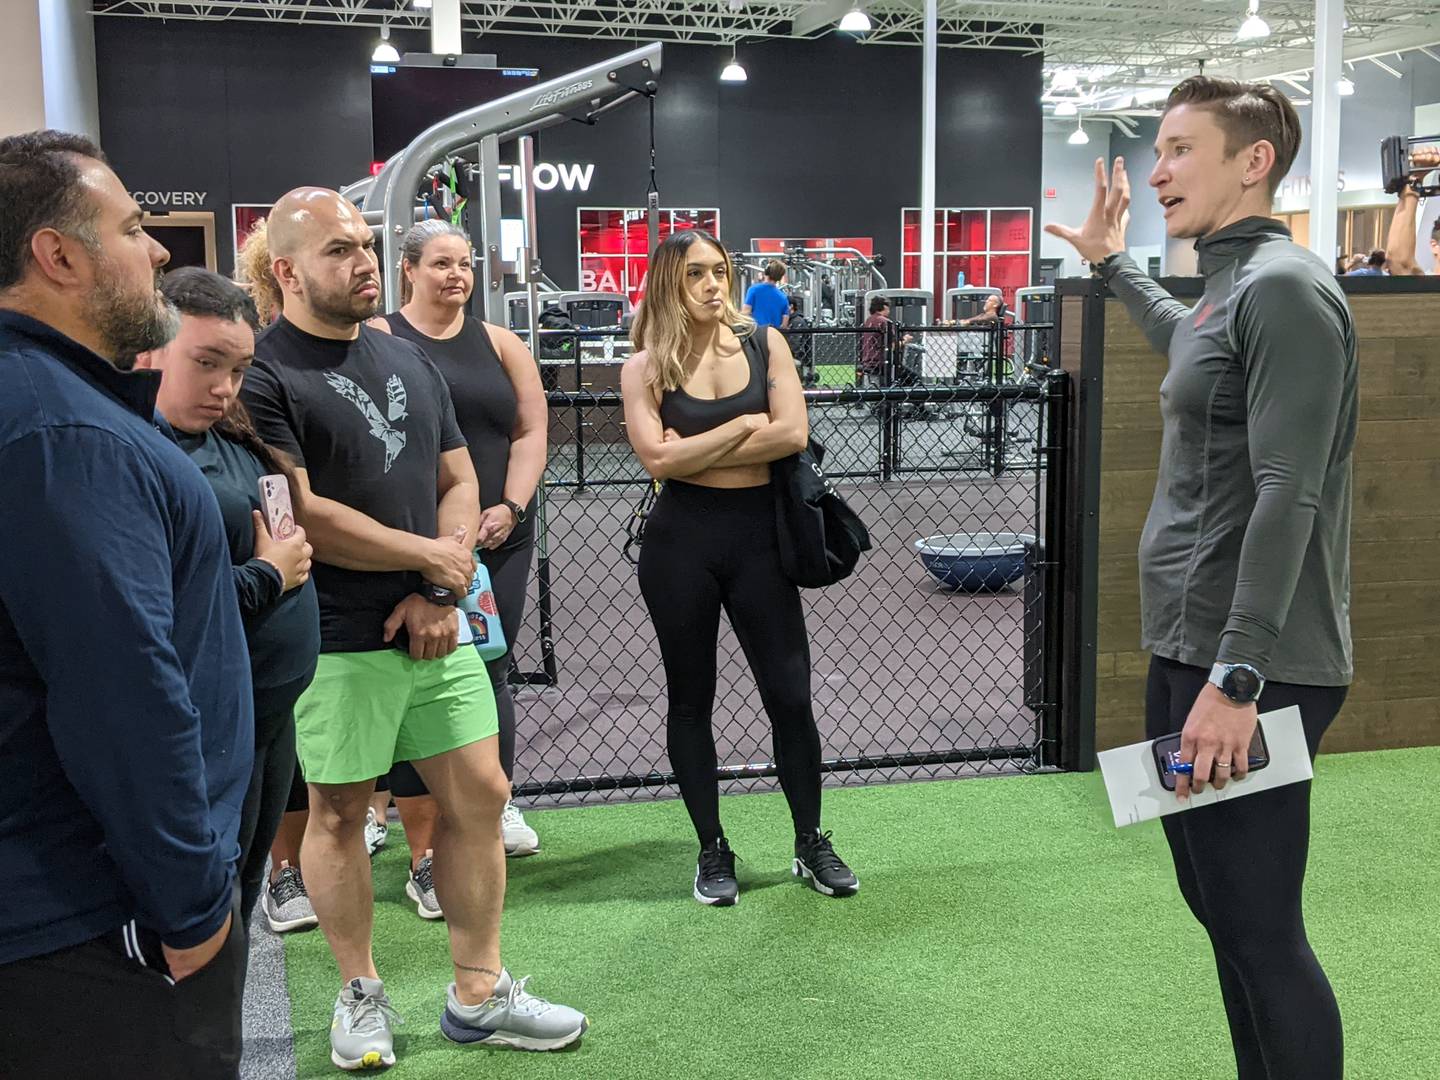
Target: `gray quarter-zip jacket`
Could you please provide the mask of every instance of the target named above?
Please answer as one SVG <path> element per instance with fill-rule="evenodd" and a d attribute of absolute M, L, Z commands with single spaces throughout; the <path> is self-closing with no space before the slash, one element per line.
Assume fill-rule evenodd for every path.
<path fill-rule="evenodd" d="M 1348 685 L 1354 672 L 1349 621 L 1352 460 L 1358 414 L 1356 338 L 1347 303 L 1327 264 L 1292 241 L 1287 228 L 1269 219 L 1249 217 L 1197 242 L 1205 293 L 1192 310 L 1173 298 L 1123 254 L 1111 255 L 1099 271 L 1170 366 L 1159 393 L 1164 427 L 1158 481 L 1139 550 L 1143 647 L 1158 656 L 1206 668 L 1217 662 L 1252 664 L 1269 680 L 1321 686 Z"/>

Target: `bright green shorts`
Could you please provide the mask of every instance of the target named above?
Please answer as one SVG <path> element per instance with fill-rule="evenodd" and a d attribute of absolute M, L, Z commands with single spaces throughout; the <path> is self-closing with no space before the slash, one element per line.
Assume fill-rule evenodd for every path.
<path fill-rule="evenodd" d="M 417 662 L 398 649 L 320 654 L 315 678 L 295 707 L 298 753 L 307 782 L 337 784 L 366 780 L 386 774 L 395 762 L 425 759 L 498 734 L 498 720 L 494 697 L 485 665 L 473 647 L 463 644 L 446 658 Z"/>

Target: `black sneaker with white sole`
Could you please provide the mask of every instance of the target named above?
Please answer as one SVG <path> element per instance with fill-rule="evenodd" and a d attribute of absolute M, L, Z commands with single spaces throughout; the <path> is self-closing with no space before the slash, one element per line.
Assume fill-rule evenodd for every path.
<path fill-rule="evenodd" d="M 713 906 L 732 906 L 738 901 L 738 884 L 735 873 L 736 856 L 730 849 L 726 840 L 722 837 L 702 847 L 698 860 L 693 892 L 694 899 L 703 904 Z"/>
<path fill-rule="evenodd" d="M 818 891 L 827 896 L 849 896 L 858 892 L 859 884 L 857 877 L 836 853 L 830 840 L 831 833 L 816 831 L 797 835 L 795 842 L 795 856 L 792 868 L 793 874 L 804 879 Z"/>

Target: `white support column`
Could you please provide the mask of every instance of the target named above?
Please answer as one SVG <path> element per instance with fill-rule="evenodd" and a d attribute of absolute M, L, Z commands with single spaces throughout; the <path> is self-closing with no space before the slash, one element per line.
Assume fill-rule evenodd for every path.
<path fill-rule="evenodd" d="M 463 53 L 461 29 L 461 0 L 433 0 L 431 15 L 431 52 L 440 55 L 458 55 Z"/>
<path fill-rule="evenodd" d="M 44 0 L 39 6 L 41 49 L 46 127 L 85 135 L 98 142 L 100 135 L 93 15 L 88 0 Z"/>
<path fill-rule="evenodd" d="M 935 230 L 936 114 L 937 44 L 938 39 L 937 0 L 925 0 L 922 90 L 922 147 L 920 215 L 921 253 L 919 284 L 921 289 L 934 293 L 936 289 L 934 278 Z M 938 321 L 942 313 L 932 302 L 931 322 Z"/>
<path fill-rule="evenodd" d="M 1316 0 L 1314 71 L 1312 83 L 1311 163 L 1310 167 L 1311 193 L 1309 230 L 1310 248 L 1328 264 L 1333 264 L 1336 257 L 1338 192 L 1338 173 L 1341 100 L 1338 91 L 1338 81 L 1342 74 L 1344 0 Z"/>

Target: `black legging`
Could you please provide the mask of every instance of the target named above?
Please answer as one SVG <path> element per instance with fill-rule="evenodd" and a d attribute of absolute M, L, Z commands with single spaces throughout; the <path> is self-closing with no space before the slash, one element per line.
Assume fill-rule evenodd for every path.
<path fill-rule="evenodd" d="M 1238 1068 L 1238 1080 L 1337 1080 L 1343 1072 L 1341 1016 L 1331 987 L 1306 938 L 1301 903 L 1309 840 L 1310 783 L 1299 783 L 1163 818 L 1164 831 L 1171 848 L 1181 893 L 1211 939 Z M 1179 732 L 1209 675 L 1204 669 L 1154 657 L 1150 668 L 1146 696 L 1147 738 Z M 1270 683 L 1265 686 L 1260 705 L 1262 712 L 1298 705 L 1312 760 L 1323 735 L 1343 705 L 1347 688 Z"/>
<path fill-rule="evenodd" d="M 510 542 L 493 551 L 481 551 L 482 559 L 490 575 L 508 652 L 486 664 L 495 699 L 499 729 L 499 757 L 506 776 L 513 782 L 516 741 L 515 705 L 508 681 L 515 641 L 523 620 L 530 564 L 534 548 L 534 533 L 528 530 L 519 541 Z M 410 762 L 395 763 L 388 777 L 379 779 L 378 790 L 388 789 L 398 797 L 416 797 L 428 794 L 428 789 Z"/>
<path fill-rule="evenodd" d="M 729 491 L 673 481 L 667 482 L 648 521 L 639 562 L 639 583 L 656 630 L 666 674 L 668 694 L 667 750 L 686 806 L 703 847 L 723 835 L 718 808 L 717 759 L 712 729 L 720 609 L 724 608 L 748 661 L 771 725 L 775 760 L 797 833 L 819 828 L 821 799 L 820 742 L 811 702 L 809 644 L 799 592 L 781 573 L 773 498 L 769 485 Z"/>
<path fill-rule="evenodd" d="M 299 772 L 295 742 L 294 703 L 310 680 L 309 676 L 292 686 L 257 693 L 256 699 L 254 761 L 250 783 L 242 807 L 238 839 L 240 850 L 238 872 L 241 888 L 241 912 L 247 924 L 265 882 L 265 866 L 274 839 L 292 796 L 292 785 Z"/>

